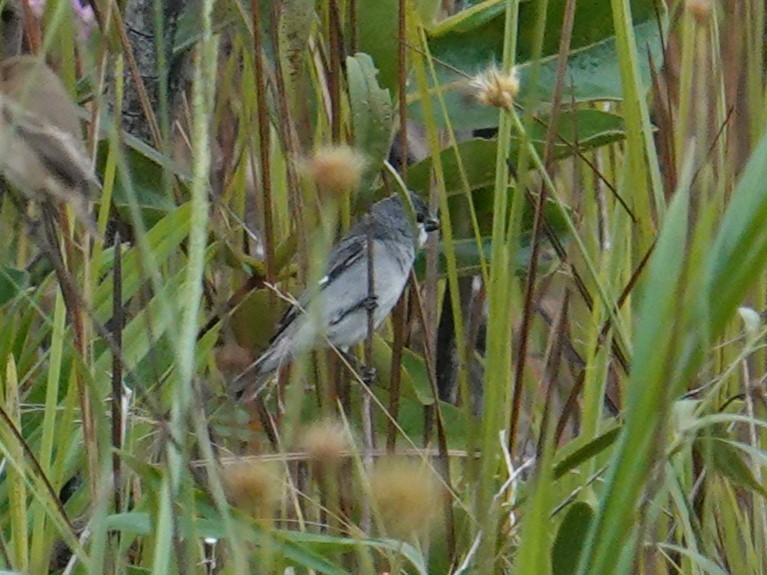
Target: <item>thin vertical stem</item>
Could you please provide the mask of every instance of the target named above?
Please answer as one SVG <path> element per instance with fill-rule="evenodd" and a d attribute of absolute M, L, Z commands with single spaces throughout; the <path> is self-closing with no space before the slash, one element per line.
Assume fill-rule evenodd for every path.
<path fill-rule="evenodd" d="M 367 336 L 365 342 L 365 370 L 363 374 L 363 380 L 366 386 L 363 396 L 362 414 L 364 433 L 364 455 L 363 460 L 366 467 L 369 471 L 373 464 L 374 436 L 371 390 L 375 377 L 373 369 L 373 338 L 375 327 L 375 280 L 373 238 L 372 230 L 373 224 L 373 217 L 369 213 L 366 218 L 367 252 Z M 361 524 L 363 531 L 369 532 L 371 525 L 370 507 L 366 502 L 363 507 Z"/>
<path fill-rule="evenodd" d="M 113 298 L 113 313 L 112 326 L 113 340 L 115 349 L 112 355 L 112 403 L 111 407 L 112 419 L 112 441 L 113 451 L 112 462 L 114 493 L 114 512 L 119 514 L 122 508 L 121 499 L 122 476 L 120 451 L 122 447 L 123 430 L 122 425 L 123 420 L 122 407 L 123 394 L 122 381 L 123 376 L 121 355 L 122 343 L 122 334 L 124 318 L 122 300 L 122 257 L 120 236 L 119 231 L 115 233 L 114 242 Z"/>
<path fill-rule="evenodd" d="M 355 54 L 357 45 L 357 9 L 356 0 L 348 0 L 348 10 L 350 27 L 349 40 L 349 49 L 351 54 Z"/>
<path fill-rule="evenodd" d="M 389 402 L 388 411 L 389 417 L 386 444 L 387 451 L 394 453 L 396 447 L 396 442 L 398 431 L 397 419 L 399 414 L 399 404 L 401 380 L 401 366 L 406 327 L 405 323 L 406 299 L 402 297 L 393 310 L 392 319 L 394 337 L 392 345 L 391 378 L 389 388 Z"/>
<path fill-rule="evenodd" d="M 509 178 L 508 151 L 510 147 L 513 122 L 512 112 L 502 110 L 499 115 L 499 128 L 496 152 L 491 250 L 492 254 L 488 297 L 489 313 L 487 329 L 487 368 L 485 374 L 485 411 L 483 419 L 481 439 L 482 456 L 476 505 L 476 515 L 486 534 L 482 539 L 478 556 L 483 558 L 477 569 L 477 573 L 488 574 L 496 572 L 495 563 L 492 559 L 497 547 L 499 512 L 493 501 L 497 486 L 495 481 L 498 471 L 499 456 L 503 450 L 499 438 L 508 423 L 509 386 L 511 351 L 511 328 L 509 319 L 511 310 L 510 294 L 512 282 L 510 244 L 507 238 L 507 227 L 510 216 L 509 201 L 508 186 Z M 506 4 L 502 67 L 507 73 L 512 69 L 515 61 L 519 0 L 511 0 Z"/>
<path fill-rule="evenodd" d="M 529 335 L 533 313 L 533 302 L 540 250 L 543 213 L 548 191 L 546 184 L 542 182 L 535 204 L 531 244 L 532 250 L 526 278 L 523 312 L 518 358 L 515 367 L 513 399 L 509 427 L 509 451 L 513 456 L 516 440 L 520 412 Z M 547 131 L 543 162 L 550 169 L 550 165 L 563 88 L 575 14 L 575 0 L 568 0 L 566 5 L 558 56 L 557 69 L 550 121 Z M 545 24 L 546 16 L 545 11 L 539 21 L 541 30 Z M 546 1 L 539 9 L 546 10 Z"/>
<path fill-rule="evenodd" d="M 334 144 L 340 143 L 341 139 L 341 122 L 342 118 L 341 107 L 341 67 L 342 45 L 338 6 L 336 0 L 329 0 L 328 5 L 328 29 L 330 60 L 330 65 L 328 75 L 328 80 L 331 103 L 331 139 Z"/>
<path fill-rule="evenodd" d="M 295 223 L 295 231 L 297 238 L 297 247 L 296 251 L 299 262 L 299 277 L 303 278 L 306 274 L 308 269 L 308 254 L 303 213 L 303 203 L 297 165 L 300 154 L 298 138 L 287 97 L 287 89 L 282 67 L 278 59 L 275 63 L 274 70 L 274 99 L 277 105 L 280 122 L 278 128 L 282 128 L 282 139 L 285 149 L 287 180 L 290 211 Z M 280 53 L 281 47 L 281 40 L 278 32 L 281 15 L 281 1 L 275 1 L 273 5 L 271 33 L 273 49 L 275 53 Z"/>
<path fill-rule="evenodd" d="M 406 49 L 407 47 L 407 0 L 399 0 L 398 25 L 398 49 L 397 53 L 398 67 L 398 101 L 400 125 L 399 129 L 400 151 L 402 161 L 399 167 L 403 180 L 407 183 L 408 155 L 407 124 L 407 93 L 406 89 L 407 73 Z"/>
<path fill-rule="evenodd" d="M 260 0 L 251 0 L 253 17 L 254 69 L 256 92 L 256 103 L 258 119 L 259 154 L 261 185 L 261 189 L 263 200 L 264 249 L 265 253 L 266 277 L 269 283 L 274 282 L 274 234 L 272 212 L 270 152 L 270 126 L 266 94 L 265 67 L 263 43 L 263 36 L 261 26 L 262 18 L 260 4 Z M 270 290 L 270 298 L 274 297 Z"/>

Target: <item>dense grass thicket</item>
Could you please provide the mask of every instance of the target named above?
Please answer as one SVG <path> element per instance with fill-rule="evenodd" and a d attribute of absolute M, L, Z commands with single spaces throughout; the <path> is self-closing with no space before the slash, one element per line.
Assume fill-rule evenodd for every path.
<path fill-rule="evenodd" d="M 767 22 L 763 0 L 209 0 L 161 2 L 130 0 L 5 0 L 1 11 L 0 118 L 0 569 L 2 573 L 122 574 L 219 573 L 614 575 L 627 574 L 758 575 L 767 571 L 767 356 L 765 352 L 767 293 Z M 328 249 L 378 198 L 407 189 L 417 192 L 440 215 L 441 229 L 420 254 L 402 299 L 388 320 L 348 357 L 330 349 L 301 358 L 254 394 L 234 395 L 233 382 L 265 349 L 285 308 L 321 277 Z M 61 81 L 39 78 L 45 61 Z M 17 62 L 39 63 L 13 76 Z"/>

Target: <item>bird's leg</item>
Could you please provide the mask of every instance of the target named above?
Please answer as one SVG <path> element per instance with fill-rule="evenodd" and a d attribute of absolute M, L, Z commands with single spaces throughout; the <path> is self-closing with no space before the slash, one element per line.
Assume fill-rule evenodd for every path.
<path fill-rule="evenodd" d="M 358 364 L 357 358 L 354 355 L 350 353 L 347 347 L 342 348 L 337 348 L 338 353 L 342 356 L 343 360 L 350 365 L 355 370 Z"/>
<path fill-rule="evenodd" d="M 375 382 L 377 374 L 377 371 L 375 367 L 371 365 L 369 365 L 362 368 L 360 375 L 363 382 L 367 387 L 371 387 Z"/>
<path fill-rule="evenodd" d="M 360 378 L 365 385 L 369 387 L 375 382 L 377 372 L 375 367 L 366 365 L 360 361 L 357 357 L 348 351 L 348 349 L 339 349 L 337 350 L 347 364 L 351 367 L 352 371 L 358 373 Z"/>
<path fill-rule="evenodd" d="M 365 297 L 360 303 L 361 307 L 365 309 L 365 310 L 369 312 L 373 312 L 378 307 L 377 296 L 372 294 Z"/>

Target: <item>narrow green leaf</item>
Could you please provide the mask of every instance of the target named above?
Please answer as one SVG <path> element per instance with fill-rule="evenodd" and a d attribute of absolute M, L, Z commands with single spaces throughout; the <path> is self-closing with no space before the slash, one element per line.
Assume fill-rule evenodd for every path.
<path fill-rule="evenodd" d="M 330 536 L 303 532 L 281 531 L 279 535 L 285 540 L 300 544 L 321 554 L 327 553 L 331 550 L 351 550 L 361 546 L 379 550 L 392 551 L 404 556 L 420 575 L 428 575 L 426 565 L 422 554 L 410 544 L 402 541 L 390 539 L 358 539 Z"/>
<path fill-rule="evenodd" d="M 613 444 L 618 437 L 621 429 L 618 425 L 602 434 L 583 446 L 568 455 L 554 466 L 554 478 L 557 479 L 598 455 Z"/>
<path fill-rule="evenodd" d="M 0 307 L 12 300 L 29 285 L 29 273 L 24 270 L 20 270 L 7 266 L 0 266 Z"/>
<path fill-rule="evenodd" d="M 152 255 L 157 266 L 163 265 L 176 251 L 189 232 L 190 204 L 187 203 L 174 209 L 155 225 L 146 235 L 146 241 L 152 251 Z M 133 246 L 123 254 L 122 294 L 124 303 L 129 300 L 146 280 L 146 269 L 143 264 L 139 246 Z M 94 295 L 93 304 L 97 318 L 101 321 L 106 321 L 112 313 L 113 278 L 111 273 L 104 282 L 100 284 Z M 114 256 L 114 249 L 104 250 L 101 260 L 97 263 L 97 269 L 100 274 L 112 269 Z"/>
<path fill-rule="evenodd" d="M 715 242 L 712 248 L 706 290 L 710 306 L 711 334 L 718 334 L 729 320 L 767 263 L 767 212 L 767 136 L 764 136 L 754 151 L 732 195 Z"/>
<path fill-rule="evenodd" d="M 134 534 L 135 535 L 150 535 L 152 530 L 151 519 L 149 513 L 143 512 L 133 511 L 111 515 L 106 518 L 105 526 L 108 530 Z"/>
<path fill-rule="evenodd" d="M 629 382 L 625 422 L 606 482 L 599 511 L 586 542 L 578 571 L 582 575 L 613 575 L 618 564 L 633 551 L 632 545 L 615 546 L 614 541 L 630 541 L 637 512 L 636 502 L 640 500 L 648 477 L 652 470 L 652 457 L 657 451 L 661 426 L 669 409 L 669 393 L 674 387 L 668 376 L 668 362 L 676 355 L 675 336 L 683 290 L 682 278 L 687 241 L 689 196 L 688 189 L 678 191 L 667 213 L 663 228 L 647 270 L 647 283 L 638 314 L 639 320 L 634 341 L 634 351 Z"/>
<path fill-rule="evenodd" d="M 743 459 L 741 452 L 722 424 L 708 427 L 701 431 L 696 441 L 696 445 L 705 462 L 715 471 L 730 480 L 734 484 L 767 497 L 767 490 L 756 478 L 751 469 Z"/>

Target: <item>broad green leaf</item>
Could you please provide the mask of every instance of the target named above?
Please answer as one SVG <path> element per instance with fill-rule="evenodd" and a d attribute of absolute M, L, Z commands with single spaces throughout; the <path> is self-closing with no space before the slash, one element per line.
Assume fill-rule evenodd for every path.
<path fill-rule="evenodd" d="M 569 57 L 565 75 L 566 81 L 563 96 L 564 101 L 572 101 L 621 99 L 623 95 L 620 79 L 620 68 L 616 53 L 615 39 L 611 37 L 573 52 Z M 651 19 L 635 26 L 634 31 L 640 56 L 640 71 L 643 87 L 648 90 L 650 84 L 650 56 L 655 66 L 659 66 L 663 61 L 661 27 L 655 20 Z M 520 99 L 524 100 L 530 94 L 535 94 L 537 98 L 548 101 L 555 85 L 557 63 L 555 57 L 551 57 L 542 63 L 537 86 L 533 86 L 529 81 L 532 64 L 528 63 L 520 66 Z"/>
<path fill-rule="evenodd" d="M 431 403 L 431 394 L 424 390 L 423 358 L 408 349 L 403 349 L 403 359 L 400 369 L 400 393 L 402 397 L 415 400 L 424 405 Z M 373 361 L 377 376 L 377 385 L 388 391 L 392 375 L 392 353 L 391 344 L 384 339 L 380 334 L 374 334 L 373 343 Z M 414 377 L 420 381 L 414 382 Z M 428 380 L 426 380 L 426 386 L 428 386 Z"/>
<path fill-rule="evenodd" d="M 428 32 L 435 39 L 453 35 L 462 35 L 467 41 L 470 37 L 488 49 L 496 49 L 502 39 L 505 2 L 501 0 L 484 0 L 446 19 Z M 571 49 L 576 49 L 591 45 L 614 35 L 611 3 L 600 0 L 579 0 L 576 5 L 575 17 L 572 35 Z M 529 0 L 521 0 L 519 14 L 518 37 L 518 60 L 527 61 L 533 53 L 536 41 L 534 28 L 538 17 L 538 7 L 536 2 Z M 549 0 L 547 4 L 547 22 L 542 47 L 542 56 L 547 57 L 558 53 L 562 27 L 567 0 Z M 653 19 L 656 13 L 655 5 L 652 0 L 630 0 L 634 22 L 641 22 Z"/>
<path fill-rule="evenodd" d="M 373 64 L 380 72 L 378 83 L 383 89 L 387 89 L 394 94 L 397 84 L 397 50 L 399 0 L 356 0 L 357 28 L 357 51 L 369 54 L 373 60 Z"/>
<path fill-rule="evenodd" d="M 458 12 L 445 19 L 429 29 L 430 36 L 434 38 L 449 34 L 459 34 L 468 33 L 491 21 L 505 12 L 505 0 L 486 0 Z"/>
<path fill-rule="evenodd" d="M 477 138 L 460 143 L 456 148 L 449 148 L 440 152 L 440 158 L 443 169 L 443 175 L 448 193 L 456 194 L 463 190 L 463 183 L 460 170 L 461 164 L 471 190 L 492 185 L 495 172 L 494 156 L 496 152 L 497 144 L 495 140 Z M 424 194 L 429 191 L 431 184 L 433 160 L 430 156 L 408 168 L 408 186 L 413 190 Z M 460 156 L 461 162 L 457 161 Z"/>
<path fill-rule="evenodd" d="M 453 241 L 453 247 L 456 256 L 458 276 L 477 275 L 480 271 L 480 249 L 474 239 L 461 239 Z M 529 265 L 531 251 L 529 245 L 523 245 L 517 252 L 512 265 L 515 270 L 525 270 Z M 447 268 L 444 244 L 440 243 L 438 266 L 438 273 L 442 277 L 447 275 Z M 426 257 L 424 253 L 420 253 L 416 260 L 414 268 L 419 279 L 425 276 L 426 269 Z M 550 254 L 544 251 L 540 256 L 538 268 L 538 272 L 542 274 L 551 268 L 552 263 Z M 481 247 L 486 261 L 491 261 L 491 239 L 483 236 Z"/>
<path fill-rule="evenodd" d="M 594 515 L 594 511 L 590 504 L 583 501 L 575 501 L 569 508 L 559 528 L 553 545 L 551 558 L 552 566 L 552 575 L 574 575 L 583 545 L 584 539 Z"/>
<path fill-rule="evenodd" d="M 553 152 L 554 160 L 567 157 L 625 139 L 624 123 L 621 116 L 593 109 L 570 109 L 562 112 L 559 117 Z M 456 193 L 464 188 L 461 172 L 462 168 L 471 189 L 492 185 L 495 174 L 495 155 L 497 144 L 495 139 L 476 138 L 462 142 L 454 148 L 447 148 L 440 153 L 446 187 L 449 193 Z M 429 190 L 433 160 L 429 157 L 409 168 L 408 173 L 408 182 L 412 189 L 419 191 Z M 539 123 L 534 123 L 529 138 L 541 156 L 544 150 L 548 119 L 544 115 Z M 521 143 L 519 137 L 513 137 L 509 157 L 517 157 Z M 461 160 L 459 164 L 457 154 Z"/>
<path fill-rule="evenodd" d="M 406 347 L 403 351 L 403 357 L 402 362 L 409 375 L 409 381 L 416 396 L 423 405 L 432 405 L 435 401 L 435 399 L 430 381 L 428 372 L 424 358 Z"/>
<path fill-rule="evenodd" d="M 388 155 L 392 136 L 393 114 L 390 91 L 379 87 L 376 68 L 370 56 L 364 53 L 358 53 L 353 57 L 347 57 L 346 63 L 348 86 L 355 146 L 364 152 L 369 162 L 369 166 L 363 179 L 362 190 L 369 190 L 384 160 Z"/>
<path fill-rule="evenodd" d="M 239 345 L 249 349 L 266 349 L 270 339 L 274 334 L 274 328 L 288 305 L 280 301 L 274 293 L 267 289 L 259 289 L 252 292 L 233 310 L 230 316 L 230 327 Z"/>
<path fill-rule="evenodd" d="M 429 46 L 435 61 L 438 86 L 443 92 L 452 126 L 456 129 L 474 129 L 496 127 L 498 118 L 497 110 L 479 105 L 468 90 L 467 79 L 501 60 L 503 35 L 504 3 L 486 2 L 463 11 L 471 14 L 459 13 L 432 30 Z M 565 75 L 566 80 L 563 102 L 594 100 L 618 99 L 622 97 L 620 70 L 617 56 L 610 3 L 602 0 L 586 0 L 577 2 L 570 57 Z M 548 3 L 546 32 L 544 39 L 538 79 L 535 83 L 530 81 L 530 75 L 537 15 L 537 2 L 521 2 L 517 59 L 519 63 L 520 85 L 519 102 L 534 96 L 534 101 L 549 102 L 554 87 L 565 0 L 552 0 Z M 632 5 L 640 63 L 640 70 L 645 86 L 649 87 L 649 54 L 657 67 L 662 61 L 662 25 L 657 22 L 653 0 L 632 0 Z M 415 118 L 423 118 L 420 106 L 416 101 L 410 107 Z M 445 125 L 436 99 L 433 103 L 438 124 Z"/>
<path fill-rule="evenodd" d="M 471 415 L 467 415 L 465 407 L 459 407 L 447 402 L 439 401 L 438 403 L 441 413 L 448 445 L 452 449 L 468 449 L 469 430 L 473 422 Z M 399 411 L 397 422 L 407 436 L 411 438 L 423 437 L 425 433 L 424 424 L 424 404 L 419 399 L 415 398 L 413 392 L 403 389 L 399 401 Z M 383 405 L 388 407 L 390 398 L 389 390 L 376 386 L 373 390 Z M 376 418 L 377 431 L 382 435 L 386 433 L 388 425 L 387 417 Z M 403 388 L 405 383 L 403 377 Z"/>
<path fill-rule="evenodd" d="M 421 23 L 428 27 L 433 22 L 434 18 L 438 15 L 441 2 L 440 0 L 419 0 L 416 4 L 416 11 Z"/>

